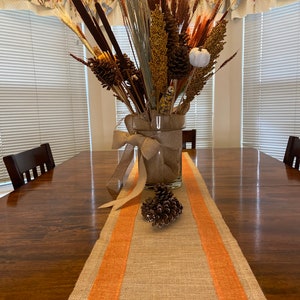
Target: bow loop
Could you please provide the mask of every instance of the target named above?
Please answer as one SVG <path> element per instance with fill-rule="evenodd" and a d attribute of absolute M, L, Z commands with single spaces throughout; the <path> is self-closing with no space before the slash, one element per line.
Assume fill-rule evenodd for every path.
<path fill-rule="evenodd" d="M 150 137 L 146 137 L 140 134 L 134 134 L 130 135 L 129 133 L 117 130 L 114 131 L 112 148 L 114 149 L 118 149 L 128 143 L 129 144 L 139 147 L 143 157 L 148 160 L 154 156 L 159 150 L 160 144 L 157 140 Z"/>
<path fill-rule="evenodd" d="M 125 145 L 127 142 L 129 135 L 129 133 L 118 130 L 115 130 L 113 133 L 113 138 L 112 149 L 118 149 Z"/>

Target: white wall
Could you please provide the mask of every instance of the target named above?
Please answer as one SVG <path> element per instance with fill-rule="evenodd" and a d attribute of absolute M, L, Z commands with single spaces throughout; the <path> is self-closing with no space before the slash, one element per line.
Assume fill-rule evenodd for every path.
<path fill-rule="evenodd" d="M 229 22 L 227 28 L 227 42 L 218 63 L 222 63 L 237 51 L 238 52 L 234 59 L 225 66 L 216 74 L 215 83 L 214 112 L 214 147 L 239 147 L 241 138 L 241 121 L 242 79 L 242 28 L 243 22 L 241 19 L 235 20 Z"/>
<path fill-rule="evenodd" d="M 242 20 L 237 20 L 229 21 L 227 29 L 227 42 L 220 58 L 219 61 L 221 63 L 231 56 L 234 52 L 238 50 L 238 55 L 222 69 L 217 73 L 215 83 L 214 116 L 214 147 L 240 147 L 241 123 L 241 78 L 242 72 L 241 68 L 242 52 Z M 115 104 L 112 92 L 104 90 L 93 74 L 89 71 L 88 77 L 89 83 L 89 96 L 91 120 L 92 142 L 92 146 L 93 150 L 111 150 L 112 136 L 115 125 Z"/>
<path fill-rule="evenodd" d="M 110 150 L 112 142 L 112 134 L 115 127 L 116 114 L 115 113 L 115 100 L 112 92 L 107 90 L 103 88 L 92 72 L 88 69 L 89 100 L 90 118 L 90 122 L 92 142 L 92 150 Z"/>

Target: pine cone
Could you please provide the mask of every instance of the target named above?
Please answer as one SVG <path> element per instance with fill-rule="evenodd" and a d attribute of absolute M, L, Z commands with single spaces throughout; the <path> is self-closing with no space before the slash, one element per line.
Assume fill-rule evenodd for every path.
<path fill-rule="evenodd" d="M 118 65 L 119 69 L 121 72 L 124 79 L 124 80 L 128 80 L 128 78 L 133 76 L 134 75 L 138 74 L 139 71 L 136 68 L 134 64 L 128 56 L 128 55 L 124 53 L 123 56 L 124 59 L 126 63 L 126 68 L 122 67 L 119 59 L 116 56 L 116 64 Z"/>
<path fill-rule="evenodd" d="M 161 228 L 164 226 L 168 225 L 172 222 L 176 220 L 182 212 L 183 208 L 182 204 L 178 200 L 173 194 L 171 190 L 167 186 L 163 184 L 159 184 L 154 187 L 155 194 L 155 198 L 149 198 L 142 204 L 141 211 L 143 217 L 154 226 Z"/>
<path fill-rule="evenodd" d="M 189 60 L 189 54 L 188 47 L 183 45 L 176 48 L 169 58 L 168 65 L 169 74 L 168 75 L 170 79 L 181 79 L 187 76 L 191 70 L 191 66 Z"/>
<path fill-rule="evenodd" d="M 184 45 L 187 46 L 189 42 L 190 38 L 190 36 L 185 32 L 181 33 L 179 35 L 179 43 L 180 45 Z"/>
<path fill-rule="evenodd" d="M 117 85 L 118 84 L 120 79 L 117 74 L 117 71 L 115 66 L 111 61 L 104 59 L 98 60 L 100 59 L 89 58 L 88 61 L 88 65 L 99 81 L 102 83 L 103 87 L 107 88 L 109 91 L 113 85 Z"/>
<path fill-rule="evenodd" d="M 127 88 L 128 91 L 130 91 L 128 98 L 135 99 L 140 99 L 140 101 L 137 101 L 136 104 L 141 112 L 145 110 L 145 103 L 143 102 L 145 93 L 144 88 L 143 78 L 141 70 L 137 69 L 134 64 L 127 55 L 124 52 L 123 57 L 125 60 L 126 64 L 126 68 L 121 67 L 121 63 L 117 57 L 116 59 L 116 63 L 118 67 L 121 72 L 124 82 L 125 81 Z"/>
<path fill-rule="evenodd" d="M 167 48 L 167 56 L 171 55 L 171 54 L 176 46 L 178 45 L 179 41 L 179 35 L 177 22 L 176 20 L 169 10 L 166 10 L 164 17 L 164 20 L 166 24 L 165 27 L 165 31 L 166 31 L 168 35 Z"/>

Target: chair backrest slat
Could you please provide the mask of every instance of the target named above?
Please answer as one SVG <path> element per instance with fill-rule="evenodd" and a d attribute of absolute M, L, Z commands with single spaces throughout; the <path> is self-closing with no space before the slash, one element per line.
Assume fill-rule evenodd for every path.
<path fill-rule="evenodd" d="M 191 149 L 195 149 L 196 147 L 196 129 L 191 129 L 193 130 L 182 130 L 182 147 L 183 149 L 187 149 L 187 144 L 190 143 L 191 143 Z"/>
<path fill-rule="evenodd" d="M 14 188 L 15 189 L 25 184 L 25 176 L 27 182 L 31 181 L 39 176 L 37 167 L 40 167 L 41 173 L 42 174 L 46 172 L 45 166 L 46 164 L 47 172 L 55 167 L 54 161 L 49 143 L 45 143 L 38 147 L 15 154 L 9 155 L 2 158 L 5 164 Z"/>
<path fill-rule="evenodd" d="M 38 174 L 37 167 L 33 167 L 32 170 L 33 174 L 33 178 L 37 178 L 38 176 Z"/>
<path fill-rule="evenodd" d="M 31 181 L 31 175 L 30 171 L 28 171 L 24 172 L 24 173 L 26 177 L 27 182 Z"/>
<path fill-rule="evenodd" d="M 45 166 L 46 165 L 42 164 L 38 167 L 40 167 L 41 174 L 44 174 L 46 171 Z"/>

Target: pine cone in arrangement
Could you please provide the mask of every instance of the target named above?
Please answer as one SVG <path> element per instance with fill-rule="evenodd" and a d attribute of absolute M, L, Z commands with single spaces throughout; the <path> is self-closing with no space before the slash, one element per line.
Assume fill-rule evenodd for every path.
<path fill-rule="evenodd" d="M 87 64 L 91 70 L 95 75 L 100 82 L 102 83 L 103 87 L 107 88 L 109 91 L 113 85 L 118 85 L 120 79 L 117 73 L 116 67 L 111 61 L 104 59 L 98 60 L 100 59 L 89 58 L 88 60 L 88 64 Z"/>
<path fill-rule="evenodd" d="M 155 194 L 155 198 L 149 198 L 142 204 L 141 211 L 142 215 L 146 221 L 151 222 L 153 227 L 154 226 L 161 228 L 169 224 L 177 219 L 182 212 L 183 208 L 182 204 L 178 200 L 167 186 L 163 184 L 159 184 L 154 187 Z"/>
<path fill-rule="evenodd" d="M 171 53 L 176 46 L 177 46 L 179 42 L 179 38 L 178 25 L 176 20 L 169 10 L 166 10 L 164 17 L 164 20 L 166 24 L 165 29 L 168 34 L 167 49 L 167 56 L 171 55 Z"/>
<path fill-rule="evenodd" d="M 184 45 L 180 45 L 174 50 L 169 58 L 168 65 L 169 70 L 169 74 L 168 75 L 170 79 L 179 79 L 183 78 L 187 76 L 191 70 L 191 66 L 189 60 L 189 54 L 188 47 Z"/>
<path fill-rule="evenodd" d="M 179 44 L 182 45 L 188 46 L 189 39 L 190 39 L 189 35 L 185 32 L 183 32 L 179 34 Z"/>
<path fill-rule="evenodd" d="M 122 67 L 121 68 L 121 63 L 119 59 L 116 56 L 116 63 L 120 70 L 124 79 L 124 80 L 128 80 L 128 78 L 133 76 L 134 75 L 139 75 L 139 71 L 136 68 L 134 64 L 125 52 L 123 55 L 124 62 L 125 61 L 127 66 L 126 68 Z"/>

